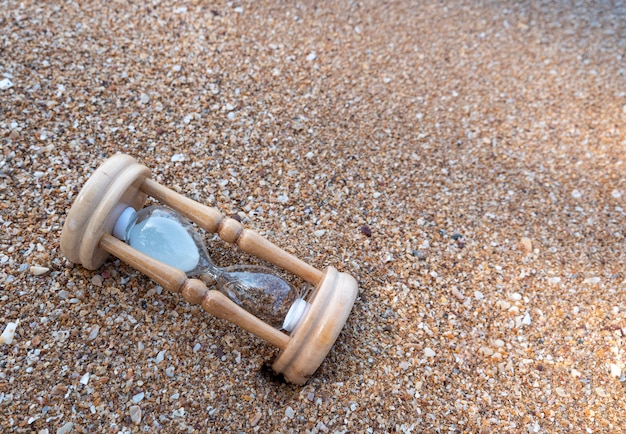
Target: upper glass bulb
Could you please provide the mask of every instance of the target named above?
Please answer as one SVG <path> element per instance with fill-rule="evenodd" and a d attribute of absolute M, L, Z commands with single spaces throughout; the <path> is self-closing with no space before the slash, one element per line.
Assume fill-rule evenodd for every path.
<path fill-rule="evenodd" d="M 267 267 L 244 265 L 237 265 L 224 268 L 217 267 L 210 258 L 202 240 L 189 221 L 176 211 L 160 206 L 152 206 L 136 211 L 130 207 L 125 209 L 117 221 L 113 230 L 113 235 L 137 250 L 159 261 L 181 270 L 191 277 L 199 277 L 216 283 L 218 288 L 234 302 L 263 321 L 277 328 L 291 332 L 298 324 L 308 309 L 308 305 L 297 289 L 276 275 Z"/>

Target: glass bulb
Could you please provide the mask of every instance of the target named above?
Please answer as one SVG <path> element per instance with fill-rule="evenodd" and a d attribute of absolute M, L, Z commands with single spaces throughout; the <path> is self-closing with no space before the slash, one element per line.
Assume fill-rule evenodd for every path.
<path fill-rule="evenodd" d="M 217 267 L 211 259 L 201 238 L 189 221 L 176 211 L 160 206 L 152 206 L 136 211 L 132 208 L 125 209 L 117 221 L 113 230 L 113 235 L 137 250 L 159 261 L 181 270 L 191 277 L 196 277 L 216 283 L 219 290 L 237 304 L 263 321 L 278 329 L 284 329 L 289 332 L 293 330 L 307 311 L 308 306 L 297 289 L 266 267 L 247 265 L 236 265 L 224 268 Z"/>

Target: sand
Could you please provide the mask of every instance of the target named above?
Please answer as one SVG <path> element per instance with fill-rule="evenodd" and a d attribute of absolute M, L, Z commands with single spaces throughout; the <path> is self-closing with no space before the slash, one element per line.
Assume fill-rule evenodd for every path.
<path fill-rule="evenodd" d="M 195 2 L 127 2 L 0 1 L 0 328 L 17 326 L 0 348 L 0 431 L 41 433 L 124 432 L 619 432 L 625 431 L 626 209 L 626 5 L 621 1 L 471 2 Z M 277 349 L 161 289 L 144 275 L 113 259 L 94 272 L 68 262 L 59 251 L 59 237 L 67 211 L 87 178 L 105 158 L 119 152 L 130 154 L 150 168 L 157 181 L 199 202 L 213 205 L 319 269 L 334 266 L 357 277 L 361 291 L 345 328 L 323 365 L 304 387 L 286 384 L 268 368 Z M 232 247 L 206 237 L 218 265 L 255 261 Z"/>

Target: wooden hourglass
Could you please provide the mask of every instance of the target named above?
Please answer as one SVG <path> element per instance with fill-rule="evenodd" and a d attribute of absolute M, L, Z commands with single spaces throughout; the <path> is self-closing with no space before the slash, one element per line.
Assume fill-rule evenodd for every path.
<path fill-rule="evenodd" d="M 97 169 L 86 183 L 68 213 L 61 233 L 61 251 L 71 261 L 91 270 L 98 269 L 111 254 L 147 275 L 167 290 L 181 294 L 188 302 L 201 305 L 204 310 L 217 317 L 232 322 L 280 349 L 279 353 L 272 365 L 274 371 L 283 375 L 287 381 L 303 385 L 320 365 L 339 335 L 353 306 L 358 290 L 357 282 L 352 276 L 329 267 L 321 271 L 279 248 L 254 231 L 244 228 L 240 222 L 224 216 L 216 209 L 195 202 L 163 186 L 151 179 L 150 170 L 128 155 L 118 154 L 108 159 Z M 315 287 L 297 310 L 300 317 L 296 322 L 291 319 L 290 332 L 284 332 L 265 322 L 246 310 L 222 292 L 208 288 L 202 280 L 191 278 L 181 269 L 163 262 L 131 246 L 113 235 L 124 213 L 142 208 L 148 196 L 190 220 L 209 233 L 216 233 L 224 241 L 237 244 L 240 249 L 298 276 Z"/>

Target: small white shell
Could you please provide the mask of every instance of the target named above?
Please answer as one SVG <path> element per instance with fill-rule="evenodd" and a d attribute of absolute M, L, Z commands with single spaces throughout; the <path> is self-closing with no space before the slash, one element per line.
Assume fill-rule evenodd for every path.
<path fill-rule="evenodd" d="M 140 424 L 142 417 L 142 412 L 141 408 L 137 405 L 132 405 L 129 410 L 130 416 L 133 423 L 137 425 Z"/>
<path fill-rule="evenodd" d="M 9 322 L 6 326 L 3 332 L 0 336 L 0 344 L 3 343 L 8 345 L 12 343 L 14 338 L 16 329 L 18 324 L 19 324 L 19 320 L 15 321 L 17 322 Z"/>
<path fill-rule="evenodd" d="M 47 267 L 35 266 L 31 266 L 30 269 L 30 273 L 35 276 L 43 275 L 49 271 L 49 268 Z"/>

